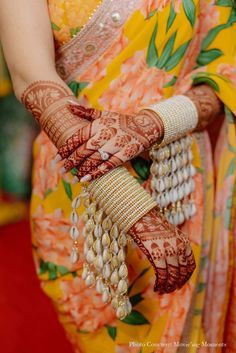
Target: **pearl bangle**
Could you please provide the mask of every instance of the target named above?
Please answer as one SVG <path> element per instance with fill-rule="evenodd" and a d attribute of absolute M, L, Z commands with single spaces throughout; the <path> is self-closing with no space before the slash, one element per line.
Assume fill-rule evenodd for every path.
<path fill-rule="evenodd" d="M 158 147 L 166 145 L 184 136 L 195 129 L 198 123 L 198 112 L 196 107 L 192 100 L 186 96 L 182 95 L 178 95 L 161 102 L 157 103 L 145 108 L 153 111 L 161 118 L 164 126 L 164 136 L 162 142 L 158 143 Z"/>

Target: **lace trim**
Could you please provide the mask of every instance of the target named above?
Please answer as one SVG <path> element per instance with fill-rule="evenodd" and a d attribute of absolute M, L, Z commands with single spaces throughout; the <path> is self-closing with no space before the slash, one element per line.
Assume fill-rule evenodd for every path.
<path fill-rule="evenodd" d="M 56 53 L 56 68 L 58 73 L 65 82 L 69 82 L 75 77 L 79 75 L 83 72 L 104 53 L 111 43 L 118 35 L 123 25 L 131 14 L 138 6 L 140 0 L 104 0 L 92 17 L 79 33 L 68 43 L 59 48 Z"/>

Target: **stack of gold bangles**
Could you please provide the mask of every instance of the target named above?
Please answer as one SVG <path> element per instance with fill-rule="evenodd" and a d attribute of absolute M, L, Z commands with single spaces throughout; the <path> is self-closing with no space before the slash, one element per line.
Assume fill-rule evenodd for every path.
<path fill-rule="evenodd" d="M 84 217 L 85 221 L 84 234 L 85 239 L 84 246 L 84 267 L 82 276 L 87 286 L 96 286 L 96 290 L 101 293 L 104 304 L 110 302 L 115 311 L 118 318 L 122 319 L 131 313 L 132 307 L 127 294 L 128 290 L 128 271 L 125 261 L 127 243 L 128 239 L 127 232 L 138 220 L 152 209 L 157 206 L 170 222 L 176 225 L 180 224 L 194 215 L 195 211 L 194 201 L 191 195 L 195 186 L 193 178 L 195 171 L 192 161 L 192 154 L 191 149 L 192 139 L 189 134 L 197 126 L 198 120 L 197 110 L 193 102 L 186 96 L 176 96 L 165 101 L 146 108 L 153 111 L 162 119 L 164 127 L 164 137 L 161 144 L 153 146 L 150 151 L 150 156 L 153 162 L 151 168 L 152 182 L 152 196 L 148 194 L 128 172 L 124 167 L 119 167 L 90 183 L 83 194 L 76 197 L 72 203 L 72 210 L 71 217 L 72 225 L 70 234 L 74 243 L 71 255 L 71 260 L 74 264 L 78 259 L 77 241 L 79 232 L 76 226 L 78 219 L 77 210 L 83 197 L 86 210 Z"/>

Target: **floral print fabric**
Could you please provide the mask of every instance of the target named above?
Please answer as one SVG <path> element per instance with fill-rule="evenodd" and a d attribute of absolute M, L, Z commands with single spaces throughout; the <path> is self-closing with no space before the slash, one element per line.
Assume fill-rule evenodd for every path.
<path fill-rule="evenodd" d="M 192 220 L 185 223 L 183 230 L 189 233 L 197 264 L 197 268 L 189 282 L 180 290 L 170 294 L 160 295 L 153 292 L 154 274 L 146 259 L 135 245 L 129 245 L 127 262 L 129 267 L 130 295 L 134 310 L 124 321 L 117 320 L 109 304 L 103 304 L 93 288 L 86 288 L 81 278 L 83 245 L 82 236 L 79 244 L 81 259 L 75 267 L 68 260 L 72 241 L 69 236 L 71 201 L 81 190 L 81 185 L 72 183 L 73 175 L 69 173 L 62 177 L 60 173 L 60 165 L 53 162 L 56 150 L 43 132 L 38 136 L 34 148 L 33 190 L 31 207 L 33 248 L 37 271 L 43 290 L 53 301 L 76 353 L 99 353 L 105 351 L 112 353 L 174 353 L 182 350 L 181 344 L 187 343 L 185 352 L 223 352 L 221 343 L 227 344 L 227 352 L 236 352 L 234 335 L 235 329 L 235 226 L 233 221 L 235 213 L 236 140 L 234 115 L 236 111 L 236 58 L 234 38 L 236 38 L 236 12 L 230 0 L 169 0 L 142 0 L 138 10 L 131 15 L 108 50 L 84 72 L 68 84 L 82 104 L 106 110 L 128 113 L 134 113 L 145 106 L 179 93 L 184 93 L 194 84 L 205 83 L 213 87 L 226 107 L 226 115 L 213 157 L 208 132 L 195 134 L 193 150 L 194 162 L 198 172 L 195 178 L 196 186 L 195 200 L 197 207 L 197 214 Z M 49 0 L 49 9 L 58 46 L 70 40 L 73 29 L 82 27 L 88 19 L 81 8 L 85 6 L 91 14 L 99 3 L 94 1 Z M 150 161 L 146 153 L 126 164 L 129 171 L 146 189 L 150 191 Z M 205 341 L 220 345 L 214 348 L 201 344 Z M 217 181 L 215 189 L 213 180 Z M 84 226 L 81 220 L 80 229 Z"/>

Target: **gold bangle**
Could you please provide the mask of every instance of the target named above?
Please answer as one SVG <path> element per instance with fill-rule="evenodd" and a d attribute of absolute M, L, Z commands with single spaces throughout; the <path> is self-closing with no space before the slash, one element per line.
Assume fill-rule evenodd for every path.
<path fill-rule="evenodd" d="M 157 205 L 151 196 L 140 185 L 135 178 L 130 175 L 126 168 L 122 167 L 114 169 L 102 177 L 95 180 L 89 184 L 88 189 L 90 193 L 102 207 L 112 220 L 114 220 L 122 230 L 127 231 L 141 218 L 152 209 L 157 206 Z"/>

